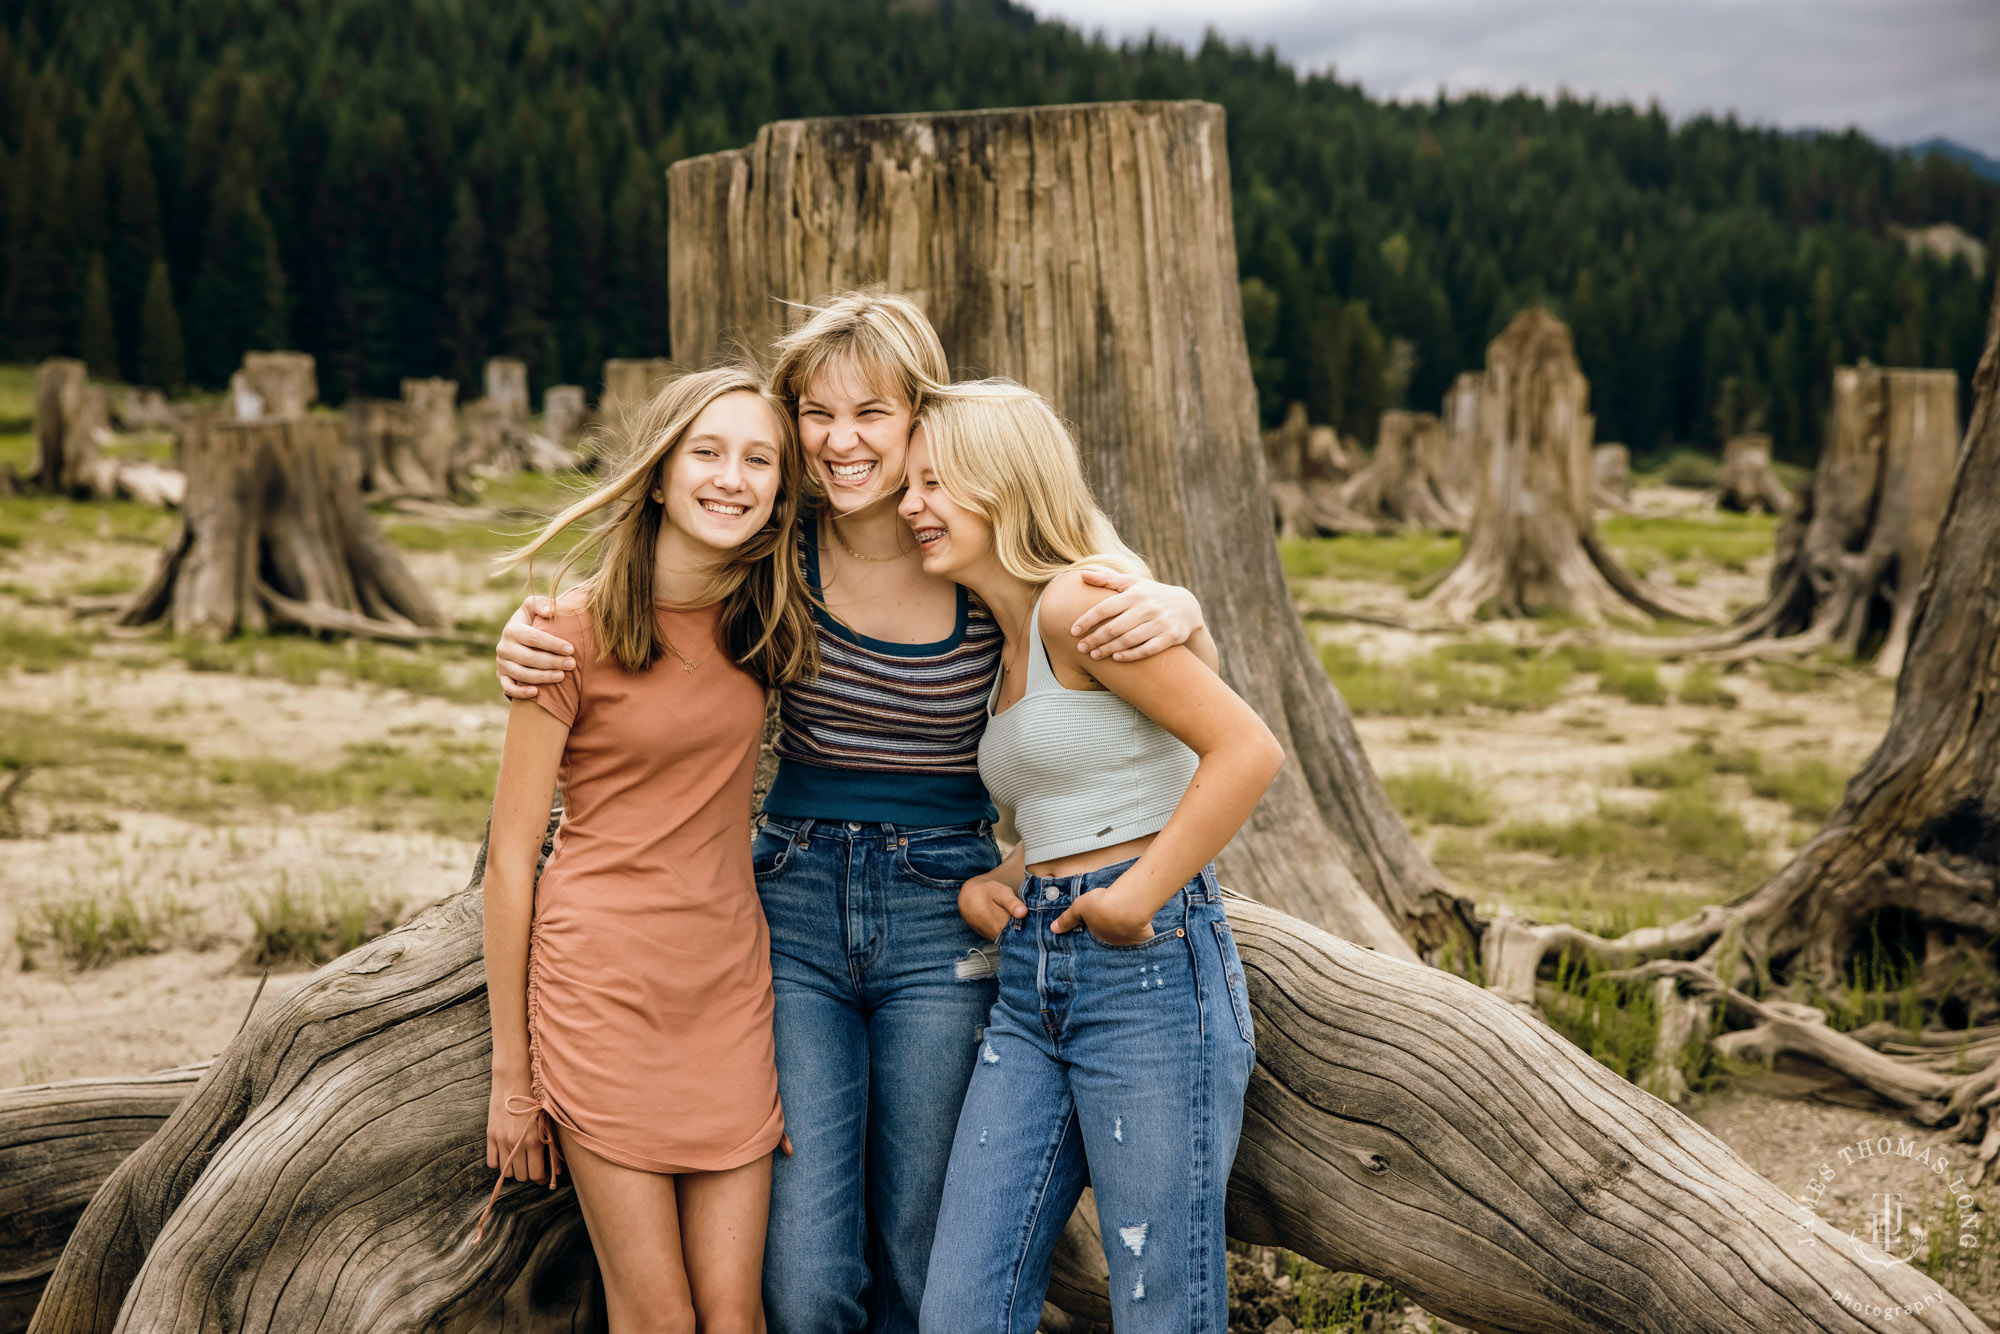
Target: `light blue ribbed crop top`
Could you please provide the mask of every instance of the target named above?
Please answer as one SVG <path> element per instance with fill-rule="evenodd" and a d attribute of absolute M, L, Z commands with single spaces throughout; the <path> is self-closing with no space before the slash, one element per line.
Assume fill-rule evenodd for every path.
<path fill-rule="evenodd" d="M 1188 787 L 1199 762 L 1195 752 L 1137 709 L 1109 690 L 1072 690 L 1054 677 L 1040 633 L 1040 597 L 1028 624 L 1032 632 L 1023 697 L 999 715 L 991 713 L 1001 685 L 997 679 L 988 700 L 989 719 L 978 750 L 979 774 L 997 803 L 1011 807 L 1030 865 L 1115 844 L 1163 829 Z"/>

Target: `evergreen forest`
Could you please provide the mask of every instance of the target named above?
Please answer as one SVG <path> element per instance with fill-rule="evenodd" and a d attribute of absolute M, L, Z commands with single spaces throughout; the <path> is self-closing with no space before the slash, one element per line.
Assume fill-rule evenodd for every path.
<path fill-rule="evenodd" d="M 0 357 L 82 356 L 95 374 L 169 388 L 222 386 L 246 349 L 294 347 L 316 355 L 323 398 L 395 394 L 401 376 L 446 374 L 471 387 L 487 355 L 522 356 L 535 383 L 599 383 L 602 359 L 667 351 L 666 167 L 680 157 L 739 146 L 775 118 L 1139 98 L 1205 98 L 1227 107 L 1246 333 L 1267 420 L 1291 401 L 1367 440 L 1383 407 L 1436 408 L 1454 374 L 1481 365 L 1485 344 L 1524 303 L 1544 301 L 1572 326 L 1603 438 L 1651 455 L 1678 441 L 1710 446 L 1737 429 L 1770 429 L 1782 456 L 1808 462 L 1819 447 L 1832 367 L 1855 361 L 1955 368 L 1966 386 L 1982 339 L 1987 283 L 1968 260 L 1913 254 L 1898 229 L 1951 222 L 1994 250 L 2000 239 L 2000 186 L 1942 154 L 1912 155 L 1851 132 L 1804 134 L 1584 100 L 1472 96 L 1385 104 L 1331 75 L 1302 75 L 1269 52 L 1224 43 L 1111 45 L 1000 0 L 8 0 L 0 5 Z"/>

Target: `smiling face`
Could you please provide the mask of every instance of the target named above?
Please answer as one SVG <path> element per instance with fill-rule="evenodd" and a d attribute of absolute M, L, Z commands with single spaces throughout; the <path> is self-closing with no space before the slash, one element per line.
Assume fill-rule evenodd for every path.
<path fill-rule="evenodd" d="M 825 490 L 836 514 L 854 513 L 896 493 L 902 486 L 913 418 L 912 407 L 896 395 L 871 383 L 851 361 L 840 361 L 813 378 L 798 403 L 798 426 L 807 461 Z"/>
<path fill-rule="evenodd" d="M 909 485 L 897 509 L 918 540 L 925 572 L 957 580 L 968 569 L 994 553 L 994 529 L 987 519 L 956 502 L 940 483 L 931 464 L 930 451 L 921 426 L 911 435 L 907 461 Z"/>
<path fill-rule="evenodd" d="M 718 397 L 698 414 L 665 463 L 664 474 L 652 489 L 652 497 L 664 505 L 663 540 L 670 529 L 698 547 L 717 553 L 732 551 L 763 529 L 779 496 L 781 480 L 780 426 L 767 403 L 755 393 L 733 392 Z"/>

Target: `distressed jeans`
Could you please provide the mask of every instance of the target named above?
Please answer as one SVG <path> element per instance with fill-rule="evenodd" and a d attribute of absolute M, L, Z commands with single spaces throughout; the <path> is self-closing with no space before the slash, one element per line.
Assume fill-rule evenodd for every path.
<path fill-rule="evenodd" d="M 770 1334 L 913 1334 L 954 1130 L 975 1055 L 978 1032 L 996 995 L 993 978 L 958 979 L 955 965 L 984 942 L 960 919 L 956 900 L 963 881 L 995 867 L 999 857 L 986 822 L 928 828 L 765 817 L 753 848 L 757 887 L 771 932 L 778 1083 L 793 1154 L 775 1159 L 763 1284 Z"/>
<path fill-rule="evenodd" d="M 1093 1187 L 1111 1278 L 1111 1296 L 1117 1334 L 1226 1334 L 1228 1307 L 1224 1221 L 1225 1192 L 1240 1133 L 1243 1099 L 1254 1060 L 1254 1035 L 1242 969 L 1210 866 L 1173 896 L 1153 918 L 1154 936 L 1135 946 L 1108 946 L 1080 927 L 1057 936 L 1049 928 L 1077 895 L 1116 879 L 1130 861 L 1075 877 L 1026 877 L 1022 893 L 1029 912 L 1001 935 L 1000 987 L 958 1123 L 922 1311 L 923 1334 L 1035 1334 L 1055 1245 L 1086 1184 Z"/>

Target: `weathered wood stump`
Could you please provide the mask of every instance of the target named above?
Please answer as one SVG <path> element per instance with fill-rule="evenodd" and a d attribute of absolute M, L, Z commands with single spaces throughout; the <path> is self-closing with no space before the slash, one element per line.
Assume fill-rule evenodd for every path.
<path fill-rule="evenodd" d="M 241 368 L 231 379 L 231 395 L 234 414 L 239 422 L 303 417 L 318 398 L 315 360 L 311 355 L 297 352 L 248 352 Z"/>
<path fill-rule="evenodd" d="M 1470 473 L 1455 468 L 1448 436 L 1441 418 L 1428 413 L 1391 410 L 1381 413 L 1375 454 L 1369 465 L 1350 479 L 1337 493 L 1337 504 L 1380 527 L 1437 532 L 1463 532 L 1470 512 Z"/>
<path fill-rule="evenodd" d="M 47 1279 L 88 1202 L 113 1171 L 152 1136 L 194 1088 L 204 1066 L 132 1078 L 92 1079 L 0 1091 L 0 1334 L 16 1334 L 27 1327 Z"/>
<path fill-rule="evenodd" d="M 1630 502 L 1632 483 L 1629 449 L 1621 443 L 1606 443 L 1595 447 L 1591 454 L 1593 494 L 1594 503 L 1601 509 L 1622 509 Z"/>
<path fill-rule="evenodd" d="M 1727 441 L 1716 483 L 1705 495 L 1706 502 L 1719 508 L 1735 512 L 1764 512 L 1780 516 L 1790 509 L 1793 497 L 1777 475 L 1772 463 L 1771 438 L 1767 433 L 1756 432 L 1733 437 Z"/>
<path fill-rule="evenodd" d="M 1911 1265 L 1879 1267 L 1842 1234 L 1802 1230 L 1797 1204 L 1702 1129 L 1620 1079 L 1505 1001 L 1449 974 L 1352 945 L 1260 905 L 1233 899 L 1229 907 L 1245 966 L 1261 1050 L 1228 1203 L 1231 1234 L 1391 1282 L 1432 1311 L 1482 1331 L 1972 1331 L 1985 1327 Z M 35 1315 L 33 1334 L 335 1333 L 358 1330 L 602 1328 L 596 1274 L 570 1189 L 510 1183 L 480 1246 L 471 1233 L 492 1183 L 483 1148 L 490 1054 L 477 892 L 463 893 L 328 966 L 252 1021 L 159 1132 L 113 1172 L 79 1221 Z M 1076 1294 L 1090 1266 L 1073 1258 L 1052 1294 L 1078 1315 L 1109 1309 Z M 1900 1319 L 1865 1315 L 1866 1305 L 1923 1307 Z M 1065 1249 L 1086 1258 L 1095 1242 L 1082 1234 Z"/>
<path fill-rule="evenodd" d="M 833 290 L 881 282 L 921 303 L 953 364 L 1010 376 L 1043 393 L 1074 426 L 1092 485 L 1126 538 L 1165 577 L 1197 592 L 1224 653 L 1224 674 L 1285 742 L 1292 761 L 1221 861 L 1231 883 L 1352 938 L 1405 957 L 1468 931 L 1462 907 L 1394 814 L 1289 600 L 1271 533 L 1270 494 L 1240 313 L 1222 110 L 1205 103 L 1144 103 L 786 122 L 763 127 L 751 148 L 683 160 L 669 169 L 672 356 L 681 364 L 702 365 L 732 344 L 758 349 L 805 316 L 802 305 Z"/>
<path fill-rule="evenodd" d="M 1768 600 L 1732 626 L 1714 635 L 1656 645 L 1662 653 L 1693 652 L 1729 659 L 1810 653 L 1829 648 L 1847 657 L 1873 657 L 1878 673 L 1893 677 L 1902 666 L 1918 595 L 1919 579 L 1949 499 L 1953 462 L 1959 443 L 1956 375 L 1952 371 L 1883 369 L 1866 365 L 1836 370 L 1829 438 L 1815 471 L 1778 532 Z"/>
<path fill-rule="evenodd" d="M 1479 397 L 1477 447 L 1481 452 L 1476 499 L 1460 560 L 1443 574 L 1422 608 L 1452 622 L 1467 622 L 1483 611 L 1526 616 L 1557 610 L 1600 625 L 1608 618 L 1637 619 L 1662 615 L 1704 620 L 1698 608 L 1639 583 L 1598 540 L 1594 526 L 1590 453 L 1594 421 L 1588 410 L 1588 384 L 1577 362 L 1567 327 L 1544 310 L 1531 308 L 1518 314 L 1490 347 Z"/>
<path fill-rule="evenodd" d="M 85 364 L 77 359 L 57 358 L 43 361 L 37 366 L 34 426 L 36 454 L 34 469 L 27 480 L 30 489 L 81 497 L 99 491 L 99 445 L 109 434 L 107 403 L 102 389 L 88 383 Z"/>
<path fill-rule="evenodd" d="M 586 422 L 587 408 L 583 387 L 575 385 L 555 385 L 545 390 L 543 402 L 543 434 L 559 446 L 572 447 L 581 436 Z"/>
<path fill-rule="evenodd" d="M 408 641 L 449 633 L 452 625 L 377 526 L 361 497 L 356 464 L 339 420 L 304 418 L 287 421 L 234 422 L 218 419 L 191 421 L 182 438 L 182 461 L 189 481 L 183 519 L 149 579 L 118 619 L 126 626 L 165 623 L 175 633 L 218 638 L 280 626 Z"/>
<path fill-rule="evenodd" d="M 613 358 L 604 362 L 604 382 L 598 415 L 601 430 L 594 434 L 590 447 L 598 459 L 600 468 L 617 466 L 617 454 L 627 439 L 631 419 L 675 372 L 674 363 L 666 358 Z"/>
<path fill-rule="evenodd" d="M 530 401 L 526 365 L 519 358 L 495 357 L 485 361 L 483 382 L 485 399 L 497 409 L 500 419 L 510 426 L 523 426 L 529 417 Z"/>

